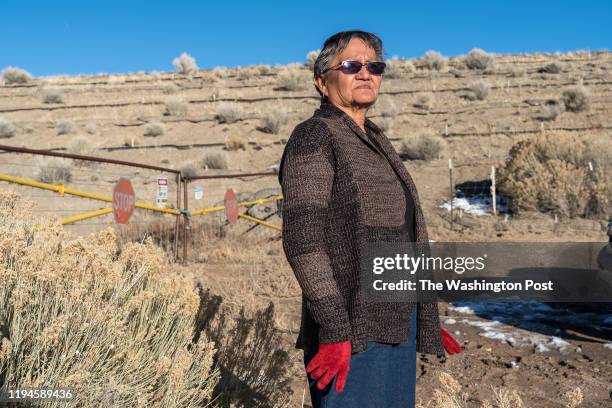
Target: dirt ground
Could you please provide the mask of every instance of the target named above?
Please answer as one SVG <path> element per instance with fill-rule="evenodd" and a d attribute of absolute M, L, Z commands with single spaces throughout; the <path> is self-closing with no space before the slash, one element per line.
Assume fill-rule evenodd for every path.
<path fill-rule="evenodd" d="M 436 390 L 444 389 L 439 377 L 441 372 L 448 373 L 462 385 L 459 394 L 467 407 L 480 407 L 484 401 L 493 401 L 495 391 L 517 391 L 526 407 L 566 407 L 568 403 L 565 394 L 579 387 L 584 398 L 583 407 L 608 407 L 612 400 L 612 326 L 610 322 L 612 308 L 605 304 L 590 304 L 588 308 L 565 307 L 561 304 L 549 307 L 540 303 L 527 304 L 514 311 L 507 307 L 483 303 L 465 306 L 440 302 L 441 322 L 462 345 L 464 351 L 443 361 L 429 355 L 419 355 L 417 362 L 417 395 L 423 404 L 431 400 Z M 183 273 L 193 274 L 194 279 L 222 294 L 227 302 L 237 307 L 246 305 L 253 310 L 263 307 L 271 300 L 276 304 L 277 326 L 282 330 L 285 347 L 292 357 L 293 406 L 301 406 L 303 397 L 307 407 L 309 396 L 301 358 L 303 353 L 293 347 L 299 327 L 300 305 L 299 289 L 292 278 L 290 267 L 284 260 L 280 241 L 267 231 L 257 238 L 237 236 L 211 252 L 207 259 L 178 268 Z M 258 243 L 258 250 L 237 252 L 238 248 L 253 240 Z M 536 314 L 531 320 L 529 314 Z"/>

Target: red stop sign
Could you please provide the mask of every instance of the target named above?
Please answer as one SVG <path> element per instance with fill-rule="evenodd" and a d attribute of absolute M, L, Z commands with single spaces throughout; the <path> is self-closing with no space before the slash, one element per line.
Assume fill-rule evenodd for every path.
<path fill-rule="evenodd" d="M 133 212 L 136 200 L 135 193 L 129 180 L 121 177 L 113 191 L 112 201 L 113 213 L 116 223 L 121 224 L 127 224 Z"/>
<path fill-rule="evenodd" d="M 233 224 L 237 221 L 238 215 L 238 210 L 237 199 L 236 195 L 230 187 L 226 192 L 224 199 L 225 215 L 229 222 Z"/>

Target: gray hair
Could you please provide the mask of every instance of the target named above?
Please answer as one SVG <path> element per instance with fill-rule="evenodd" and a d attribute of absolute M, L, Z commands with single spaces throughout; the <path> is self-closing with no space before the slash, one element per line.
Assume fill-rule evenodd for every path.
<path fill-rule="evenodd" d="M 382 61 L 384 57 L 384 53 L 382 41 L 379 37 L 372 33 L 358 30 L 353 30 L 335 33 L 325 41 L 323 47 L 314 64 L 314 79 L 322 77 L 324 72 L 330 67 L 332 62 L 336 55 L 342 52 L 348 45 L 351 39 L 355 37 L 359 38 L 375 50 L 377 60 Z M 315 88 L 320 95 L 322 100 L 326 98 L 315 84 Z"/>

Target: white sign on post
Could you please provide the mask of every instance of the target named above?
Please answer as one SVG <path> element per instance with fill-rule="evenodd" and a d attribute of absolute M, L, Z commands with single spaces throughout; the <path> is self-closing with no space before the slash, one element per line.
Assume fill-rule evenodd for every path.
<path fill-rule="evenodd" d="M 168 197 L 168 176 L 157 176 L 157 189 L 156 204 L 158 208 L 163 208 L 167 207 Z"/>
<path fill-rule="evenodd" d="M 203 197 L 203 188 L 200 186 L 195 186 L 194 191 L 195 200 L 201 200 Z"/>

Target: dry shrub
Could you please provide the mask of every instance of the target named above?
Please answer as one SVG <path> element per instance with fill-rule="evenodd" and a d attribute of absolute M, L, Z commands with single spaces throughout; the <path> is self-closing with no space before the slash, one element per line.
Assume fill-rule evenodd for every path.
<path fill-rule="evenodd" d="M 95 122 L 88 122 L 85 126 L 85 131 L 89 134 L 95 134 L 98 130 L 97 126 Z"/>
<path fill-rule="evenodd" d="M 42 87 L 40 91 L 41 100 L 46 104 L 59 104 L 64 103 L 64 95 L 61 89 L 56 87 Z"/>
<path fill-rule="evenodd" d="M 92 156 L 96 150 L 92 144 L 90 140 L 82 136 L 80 136 L 73 139 L 70 143 L 67 148 L 68 152 L 74 154 L 88 156 Z M 74 165 L 78 167 L 92 167 L 98 164 L 94 161 L 80 160 L 76 159 L 78 160 L 74 160 Z"/>
<path fill-rule="evenodd" d="M 278 75 L 278 90 L 295 91 L 302 90 L 304 87 L 303 79 L 300 68 L 284 68 Z"/>
<path fill-rule="evenodd" d="M 180 116 L 178 117 L 186 116 L 188 108 L 188 105 L 182 98 L 173 97 L 166 100 L 165 105 L 165 110 L 164 114 L 172 116 Z"/>
<path fill-rule="evenodd" d="M 144 128 L 143 135 L 143 136 L 148 137 L 156 137 L 161 136 L 165 134 L 165 126 L 160 122 L 155 121 L 153 122 L 147 123 Z"/>
<path fill-rule="evenodd" d="M 0 138 L 10 138 L 14 136 L 15 134 L 15 127 L 13 123 L 2 117 L 0 117 Z"/>
<path fill-rule="evenodd" d="M 229 167 L 227 157 L 227 155 L 221 152 L 212 152 L 205 155 L 203 162 L 203 166 L 207 169 L 226 169 Z"/>
<path fill-rule="evenodd" d="M 433 105 L 433 94 L 429 93 L 425 93 L 418 96 L 413 106 L 417 107 L 426 111 L 430 111 L 432 109 Z"/>
<path fill-rule="evenodd" d="M 486 99 L 490 92 L 490 85 L 486 82 L 482 80 L 478 80 L 480 81 L 475 81 L 470 83 L 468 88 L 472 93 L 467 94 L 467 98 L 471 100 L 482 100 Z"/>
<path fill-rule="evenodd" d="M 39 162 L 39 166 L 37 174 L 37 180 L 45 183 L 56 184 L 64 184 L 70 182 L 72 179 L 72 161 L 69 159 L 53 157 L 42 159 Z"/>
<path fill-rule="evenodd" d="M 428 402 L 427 407 L 444 408 L 462 408 L 467 407 L 467 394 L 461 392 L 462 390 L 461 384 L 451 375 L 445 372 L 438 372 L 437 381 L 440 387 L 433 390 L 433 395 L 430 401 Z"/>
<path fill-rule="evenodd" d="M 306 63 L 307 67 L 311 70 L 315 69 L 314 68 L 315 63 L 321 51 L 321 49 L 317 49 L 308 52 L 306 58 Z"/>
<path fill-rule="evenodd" d="M 231 71 L 226 67 L 219 67 L 221 66 L 213 68 L 212 72 L 219 78 L 223 79 L 228 77 L 231 76 Z"/>
<path fill-rule="evenodd" d="M 550 121 L 555 121 L 559 116 L 562 112 L 560 106 L 556 103 L 546 103 L 543 108 L 543 111 L 541 116 L 540 117 L 541 120 Z"/>
<path fill-rule="evenodd" d="M 580 387 L 576 387 L 567 391 L 564 395 L 564 408 L 574 408 L 580 405 L 583 401 L 583 395 L 582 391 Z"/>
<path fill-rule="evenodd" d="M 30 73 L 23 69 L 22 68 L 9 66 L 2 70 L 2 77 L 7 85 L 16 84 L 25 84 L 31 81 L 32 77 Z"/>
<path fill-rule="evenodd" d="M 247 140 L 243 137 L 235 135 L 228 135 L 224 143 L 224 149 L 230 151 L 235 151 L 240 149 L 245 150 L 246 150 L 247 144 Z"/>
<path fill-rule="evenodd" d="M 381 116 L 386 117 L 394 118 L 400 114 L 400 108 L 394 101 L 392 97 L 386 95 L 381 97 L 380 97 L 374 106 L 374 111 L 373 113 Z"/>
<path fill-rule="evenodd" d="M 590 95 L 584 87 L 580 86 L 577 86 L 563 91 L 561 98 L 563 100 L 566 111 L 575 112 L 580 112 L 588 110 L 590 106 Z"/>
<path fill-rule="evenodd" d="M 466 68 L 473 70 L 484 70 L 492 67 L 494 63 L 494 56 L 488 53 L 481 49 L 477 48 L 473 48 L 468 55 L 463 58 L 463 63 Z"/>
<path fill-rule="evenodd" d="M 259 73 L 258 71 L 255 67 L 251 66 L 247 66 L 249 67 L 243 67 L 238 69 L 237 71 L 237 75 L 239 79 L 244 80 L 248 80 L 255 77 L 260 74 Z"/>
<path fill-rule="evenodd" d="M 422 66 L 430 70 L 442 71 L 447 66 L 448 62 L 448 58 L 444 57 L 441 53 L 433 50 L 428 50 L 422 60 Z"/>
<path fill-rule="evenodd" d="M 509 157 L 500 172 L 499 188 L 501 192 L 512 196 L 510 209 L 516 213 L 527 211 L 537 211 L 567 217 L 593 217 L 606 216 L 610 210 L 610 198 L 612 194 L 612 178 L 609 171 L 609 153 L 598 149 L 594 149 L 576 136 L 552 132 L 539 135 L 534 138 L 518 142 L 510 150 Z M 589 162 L 594 169 L 590 171 Z"/>
<path fill-rule="evenodd" d="M 139 209 L 136 209 L 130 220 L 130 223 L 126 225 L 115 224 L 116 230 L 117 240 L 120 246 L 124 246 L 128 243 L 139 243 L 149 239 L 157 246 L 165 251 L 169 257 L 174 247 L 176 221 L 173 217 L 159 213 L 145 212 Z"/>
<path fill-rule="evenodd" d="M 538 69 L 539 74 L 540 73 L 544 73 L 557 74 L 561 72 L 563 68 L 563 66 L 560 62 L 556 61 L 554 61 Z"/>
<path fill-rule="evenodd" d="M 187 163 L 180 168 L 181 176 L 181 177 L 186 178 L 196 177 L 199 174 L 198 167 L 195 163 Z"/>
<path fill-rule="evenodd" d="M 219 123 L 232 123 L 236 122 L 240 120 L 244 117 L 244 111 L 241 105 L 235 102 L 221 102 L 217 107 L 215 118 Z"/>
<path fill-rule="evenodd" d="M 76 129 L 74 122 L 67 120 L 61 120 L 56 123 L 55 127 L 56 129 L 57 135 L 62 135 L 74 133 Z"/>
<path fill-rule="evenodd" d="M 74 398 L 68 406 L 161 407 L 196 407 L 210 402 L 219 378 L 219 371 L 214 368 L 215 345 L 204 334 L 194 343 L 194 327 L 199 305 L 199 297 L 190 278 L 168 272 L 164 255 L 149 239 L 141 244 L 131 243 L 118 250 L 115 233 L 109 228 L 89 237 L 70 240 L 57 220 L 50 222 L 32 217 L 31 204 L 24 204 L 16 194 L 2 194 L 0 198 L 0 282 L 0 318 L 7 330 L 3 330 L 3 351 L 0 355 L 0 386 L 15 387 L 68 387 L 74 389 Z"/>
<path fill-rule="evenodd" d="M 266 75 L 271 73 L 271 69 L 270 65 L 266 64 L 260 64 L 255 67 L 261 76 L 262 75 Z"/>
<path fill-rule="evenodd" d="M 223 307 L 221 297 L 211 295 L 209 291 L 200 287 L 200 306 L 195 330 L 197 342 L 197 333 L 205 333 L 217 346 L 219 350 L 215 357 L 215 363 L 220 367 L 221 377 L 214 391 L 215 402 L 221 407 L 242 407 L 255 408 L 288 406 L 292 391 L 290 387 L 290 361 L 288 353 L 281 348 L 282 335 L 274 328 L 274 305 L 271 301 L 267 308 L 256 311 L 252 317 L 248 317 L 243 308 L 235 319 L 229 317 L 228 309 Z"/>
<path fill-rule="evenodd" d="M 179 57 L 174 58 L 173 62 L 172 62 L 174 66 L 179 73 L 186 74 L 193 74 L 197 72 L 198 68 L 195 60 L 192 56 L 187 53 L 183 52 Z"/>
<path fill-rule="evenodd" d="M 443 139 L 439 136 L 426 133 L 407 137 L 402 142 L 400 148 L 400 154 L 406 158 L 412 160 L 427 160 L 427 161 L 439 158 L 443 150 Z"/>
<path fill-rule="evenodd" d="M 386 65 L 384 73 L 384 78 L 394 79 L 402 77 L 402 72 L 401 68 L 402 62 L 399 58 L 394 58 L 386 61 Z"/>
<path fill-rule="evenodd" d="M 258 129 L 266 133 L 274 134 L 278 134 L 283 125 L 285 125 L 288 121 L 288 112 L 286 108 L 281 107 L 277 109 L 270 109 L 264 113 L 261 119 L 262 123 L 260 129 Z"/>
<path fill-rule="evenodd" d="M 493 387 L 493 393 L 494 397 L 492 405 L 497 408 L 522 408 L 524 405 L 518 391 L 500 387 L 500 388 Z"/>

